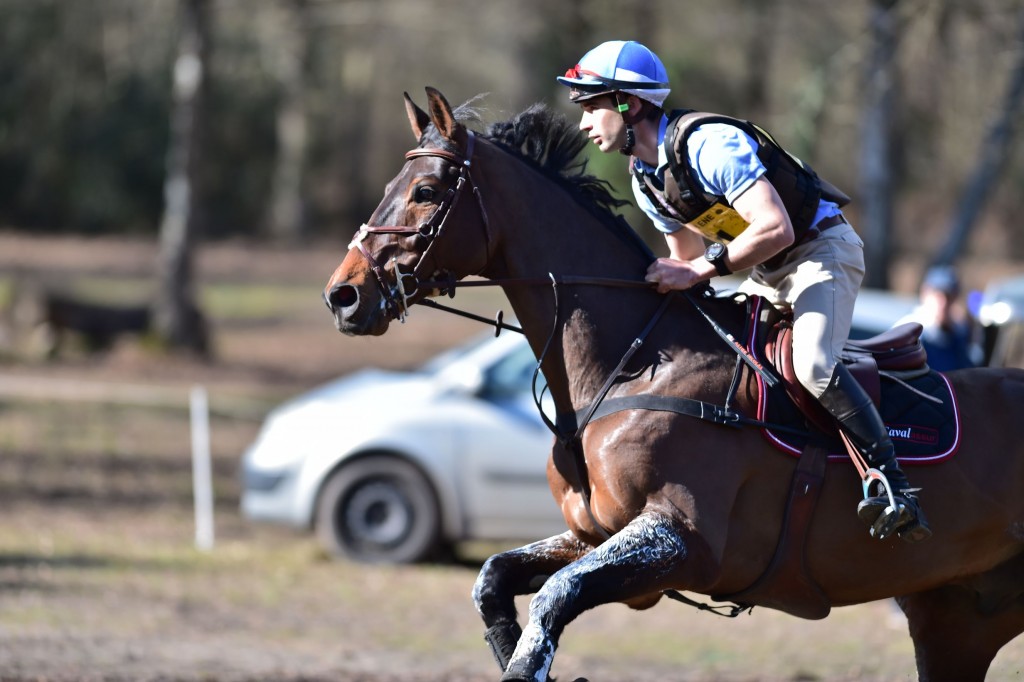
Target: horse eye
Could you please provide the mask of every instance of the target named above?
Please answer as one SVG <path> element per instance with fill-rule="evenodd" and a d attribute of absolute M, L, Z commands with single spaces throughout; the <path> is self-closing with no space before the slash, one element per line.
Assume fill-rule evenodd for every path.
<path fill-rule="evenodd" d="M 417 188 L 414 194 L 415 201 L 421 203 L 432 202 L 436 194 L 435 189 L 430 186 L 425 185 Z"/>

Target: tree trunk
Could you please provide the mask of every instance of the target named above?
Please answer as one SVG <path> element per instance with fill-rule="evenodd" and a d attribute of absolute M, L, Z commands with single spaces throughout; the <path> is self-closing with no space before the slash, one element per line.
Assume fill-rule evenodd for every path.
<path fill-rule="evenodd" d="M 308 142 L 307 87 L 309 56 L 309 0 L 291 0 L 288 4 L 288 24 L 284 30 L 284 37 L 276 47 L 278 76 L 281 85 L 282 99 L 277 112 L 277 155 L 273 179 L 268 230 L 273 239 L 280 243 L 296 245 L 301 242 L 305 231 L 305 206 L 302 189 Z"/>
<path fill-rule="evenodd" d="M 896 90 L 894 82 L 896 78 L 895 57 L 899 34 L 895 9 L 898 0 L 872 0 L 870 19 L 871 44 L 867 62 L 861 160 L 861 202 L 863 207 L 860 227 L 865 243 L 866 274 L 863 286 L 885 289 L 889 284 L 888 271 L 891 235 L 893 228 L 893 154 L 892 150 L 893 124 Z"/>
<path fill-rule="evenodd" d="M 995 114 L 981 148 L 977 164 L 962 194 L 945 243 L 934 260 L 934 264 L 952 264 L 963 249 L 964 245 L 993 191 L 1013 149 L 1015 126 L 1024 109 L 1024 8 L 1018 11 L 1018 42 L 1017 59 L 1011 72 L 1003 105 Z"/>
<path fill-rule="evenodd" d="M 158 275 L 159 284 L 154 305 L 153 327 L 164 343 L 172 349 L 185 349 L 205 355 L 209 348 L 206 324 L 195 298 L 193 251 L 199 229 L 196 203 L 195 181 L 201 160 L 199 136 L 202 124 L 206 72 L 209 64 L 209 0 L 180 0 L 181 24 L 178 51 L 173 74 L 174 85 L 170 135 L 164 194 L 165 206 L 160 228 Z"/>
<path fill-rule="evenodd" d="M 743 90 L 743 116 L 755 120 L 763 120 L 768 109 L 768 95 L 771 83 L 773 46 L 778 39 L 778 22 L 775 17 L 779 16 L 778 0 L 744 0 L 742 7 L 749 20 L 749 37 L 744 48 L 745 52 L 746 74 Z"/>

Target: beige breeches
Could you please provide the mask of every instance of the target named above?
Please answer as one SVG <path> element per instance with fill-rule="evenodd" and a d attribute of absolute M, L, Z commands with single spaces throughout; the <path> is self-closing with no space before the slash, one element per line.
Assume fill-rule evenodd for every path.
<path fill-rule="evenodd" d="M 794 249 L 779 267 L 769 271 L 763 266 L 757 267 L 740 287 L 740 291 L 765 297 L 778 307 L 792 310 L 794 315 L 793 344 L 794 369 L 800 382 L 816 397 L 820 396 L 827 386 L 844 344 L 850 333 L 854 303 L 864 276 L 863 242 L 850 224 L 842 224 L 827 231 L 815 239 Z"/>

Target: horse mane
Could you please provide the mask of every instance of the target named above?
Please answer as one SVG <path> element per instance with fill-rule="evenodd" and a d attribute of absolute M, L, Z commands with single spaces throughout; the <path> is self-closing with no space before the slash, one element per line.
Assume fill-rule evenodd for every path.
<path fill-rule="evenodd" d="M 631 203 L 613 196 L 610 183 L 587 172 L 587 160 L 579 158 L 589 142 L 575 123 L 542 103 L 536 103 L 507 120 L 491 123 L 481 134 L 487 139 L 534 168 L 550 180 L 564 188 L 575 200 L 628 245 L 653 261 L 654 256 L 649 247 L 616 210 Z M 480 111 L 474 106 L 479 96 L 470 100 L 453 110 L 454 119 L 465 125 L 481 121 Z"/>

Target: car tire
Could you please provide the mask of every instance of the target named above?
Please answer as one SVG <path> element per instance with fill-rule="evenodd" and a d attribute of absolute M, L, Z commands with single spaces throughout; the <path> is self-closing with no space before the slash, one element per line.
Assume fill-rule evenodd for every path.
<path fill-rule="evenodd" d="M 419 469 L 407 461 L 391 456 L 374 455 L 350 462 L 332 474 L 323 488 L 317 507 L 316 532 L 324 548 L 333 555 L 364 563 L 411 563 L 424 561 L 437 556 L 441 548 L 440 533 L 440 510 L 432 486 Z"/>

